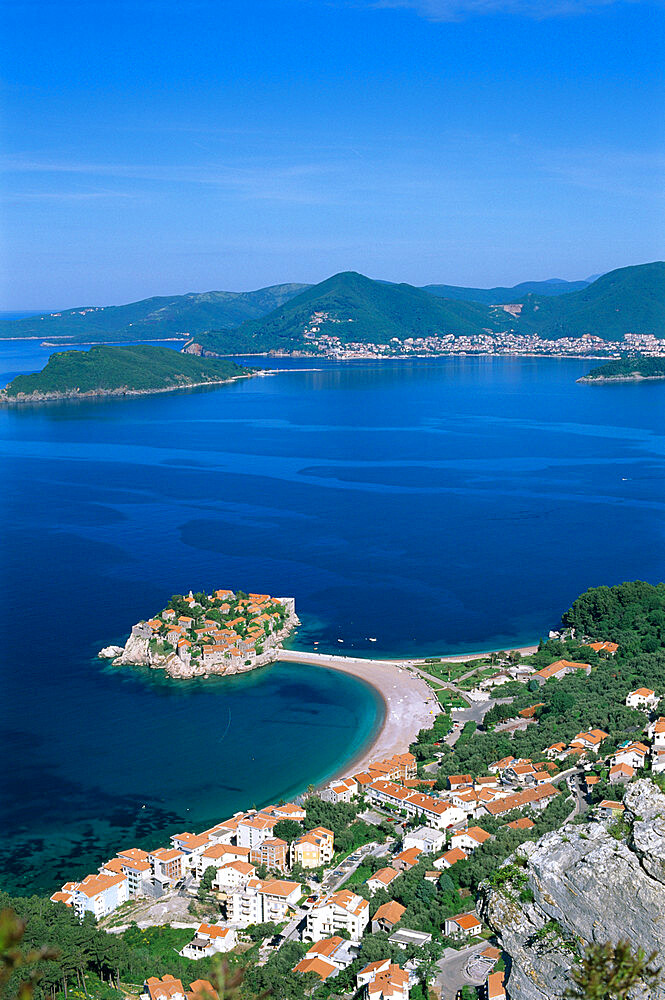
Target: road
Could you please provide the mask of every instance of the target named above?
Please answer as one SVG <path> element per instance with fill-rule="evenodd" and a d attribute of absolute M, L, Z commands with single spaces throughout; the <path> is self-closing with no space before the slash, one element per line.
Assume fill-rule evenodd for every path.
<path fill-rule="evenodd" d="M 466 985 L 478 985 L 477 981 L 472 980 L 466 973 L 465 969 L 470 957 L 475 954 L 481 952 L 488 947 L 488 942 L 484 942 L 456 951 L 451 948 L 447 949 L 443 956 L 437 963 L 438 970 L 435 981 L 441 992 L 442 1000 L 454 1000 L 459 989 Z"/>

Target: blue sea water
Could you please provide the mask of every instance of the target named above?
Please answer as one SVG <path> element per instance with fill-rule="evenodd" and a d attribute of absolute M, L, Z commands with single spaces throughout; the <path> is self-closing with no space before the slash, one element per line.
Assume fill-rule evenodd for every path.
<path fill-rule="evenodd" d="M 664 578 L 665 382 L 592 387 L 575 384 L 589 363 L 554 359 L 452 359 L 338 363 L 282 360 L 283 373 L 212 389 L 128 399 L 0 410 L 0 461 L 2 489 L 3 656 L 0 725 L 11 765 L 0 779 L 1 823 L 9 856 L 1 880 L 12 888 L 50 890 L 65 878 L 85 874 L 121 846 L 163 840 L 166 832 L 203 826 L 241 807 L 277 800 L 335 771 L 361 748 L 380 720 L 381 707 L 373 692 L 355 680 L 325 670 L 281 664 L 239 679 L 176 684 L 151 671 L 115 671 L 94 658 L 100 646 L 124 640 L 132 623 L 158 609 L 172 592 L 218 586 L 294 595 L 303 626 L 294 644 L 302 648 L 411 656 L 517 645 L 545 634 L 578 593 L 593 585 L 640 577 L 654 582 Z M 0 344 L 0 372 L 28 370 L 44 363 L 12 343 L 5 358 Z"/>

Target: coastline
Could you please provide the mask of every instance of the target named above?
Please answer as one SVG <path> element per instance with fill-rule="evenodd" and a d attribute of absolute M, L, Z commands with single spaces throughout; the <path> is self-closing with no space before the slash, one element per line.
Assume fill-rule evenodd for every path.
<path fill-rule="evenodd" d="M 370 761 L 405 752 L 419 731 L 424 728 L 431 728 L 437 715 L 438 702 L 427 682 L 407 669 L 406 662 L 383 660 L 373 660 L 322 654 L 311 654 L 294 650 L 282 650 L 276 661 L 320 667 L 345 673 L 355 677 L 374 689 L 384 703 L 384 715 L 381 725 L 363 749 L 332 775 L 328 780 L 364 769 Z"/>
<path fill-rule="evenodd" d="M 15 397 L 9 397 L 4 390 L 0 390 L 0 405 L 25 405 L 56 402 L 65 402 L 77 400 L 89 401 L 112 398 L 119 399 L 152 395 L 197 388 L 218 386 L 269 373 L 260 371 L 234 376 L 230 378 L 149 389 L 137 390 L 127 388 L 91 390 L 83 393 L 75 391 L 58 393 L 44 394 L 35 393 L 30 395 L 20 394 Z"/>

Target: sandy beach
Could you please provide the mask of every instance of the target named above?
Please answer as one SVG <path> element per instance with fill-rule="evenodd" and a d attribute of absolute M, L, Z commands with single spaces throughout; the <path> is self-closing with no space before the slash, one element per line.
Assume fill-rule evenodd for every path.
<path fill-rule="evenodd" d="M 364 769 L 370 761 L 406 751 L 420 729 L 432 727 L 437 711 L 438 704 L 429 686 L 423 679 L 408 671 L 399 661 L 373 660 L 328 654 L 308 653 L 295 650 L 282 650 L 278 659 L 292 663 L 310 664 L 351 674 L 372 686 L 381 696 L 385 705 L 384 721 L 373 742 L 362 754 L 345 765 L 343 773 L 347 774 Z"/>

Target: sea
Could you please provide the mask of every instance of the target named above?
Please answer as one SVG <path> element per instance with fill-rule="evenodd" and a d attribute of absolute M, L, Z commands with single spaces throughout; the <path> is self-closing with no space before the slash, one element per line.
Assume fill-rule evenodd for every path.
<path fill-rule="evenodd" d="M 634 579 L 665 580 L 665 382 L 588 386 L 575 382 L 593 362 L 564 359 L 463 357 L 385 361 L 270 360 L 277 373 L 219 387 L 152 396 L 0 409 L 2 627 L 0 819 L 4 852 L 0 888 L 22 893 L 47 893 L 94 870 L 120 848 L 165 844 L 173 832 L 200 830 L 239 809 L 290 798 L 341 770 L 366 747 L 383 720 L 383 705 L 373 690 L 354 678 L 317 667 L 279 663 L 239 678 L 175 682 L 156 671 L 112 667 L 95 656 L 102 646 L 124 642 L 133 623 L 158 611 L 172 593 L 227 587 L 295 597 L 302 626 L 292 643 L 296 648 L 368 656 L 442 655 L 519 646 L 547 634 L 576 596 L 589 587 Z M 42 367 L 53 347 L 0 341 L 0 382 Z"/>

